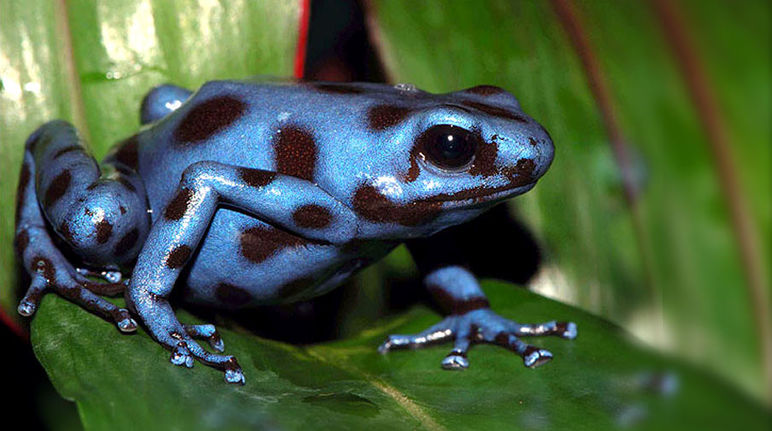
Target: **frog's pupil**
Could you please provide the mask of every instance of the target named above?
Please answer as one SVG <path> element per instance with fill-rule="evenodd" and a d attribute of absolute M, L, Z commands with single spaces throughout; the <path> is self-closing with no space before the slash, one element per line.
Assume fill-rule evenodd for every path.
<path fill-rule="evenodd" d="M 447 159 L 455 159 L 462 155 L 464 145 L 463 144 L 463 137 L 452 134 L 448 134 L 440 137 L 440 147 L 442 151 L 443 156 Z"/>

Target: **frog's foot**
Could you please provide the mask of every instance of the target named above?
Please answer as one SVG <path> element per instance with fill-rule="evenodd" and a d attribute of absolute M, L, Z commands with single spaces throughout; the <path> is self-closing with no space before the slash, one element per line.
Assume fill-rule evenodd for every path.
<path fill-rule="evenodd" d="M 171 351 L 170 362 L 175 365 L 191 368 L 196 360 L 224 372 L 226 382 L 244 384 L 245 380 L 242 370 L 234 356 L 214 354 L 204 349 L 194 338 L 206 339 L 214 350 L 220 352 L 224 351 L 224 344 L 219 334 L 214 326 L 209 324 L 197 325 L 184 325 L 177 319 L 172 308 L 165 298 L 142 289 L 129 290 L 126 296 L 127 302 L 140 318 L 152 337 L 163 346 Z"/>
<path fill-rule="evenodd" d="M 379 348 L 379 352 L 384 353 L 397 349 L 415 349 L 454 340 L 454 347 L 442 362 L 442 367 L 449 370 L 464 369 L 469 366 L 467 352 L 472 345 L 478 343 L 487 343 L 496 344 L 509 349 L 521 356 L 526 367 L 535 368 L 552 360 L 552 354 L 546 350 L 523 342 L 517 337 L 526 336 L 542 336 L 551 335 L 573 340 L 577 334 L 576 324 L 569 322 L 557 322 L 553 321 L 539 324 L 519 324 L 498 315 L 489 309 L 485 308 L 458 315 L 450 315 L 437 324 L 422 332 L 414 335 L 391 335 Z"/>
<path fill-rule="evenodd" d="M 121 308 L 107 301 L 98 295 L 113 294 L 121 292 L 125 289 L 125 285 L 120 283 L 98 283 L 87 279 L 75 271 L 63 257 L 56 251 L 50 251 L 37 254 L 26 259 L 29 263 L 28 270 L 32 280 L 29 288 L 17 309 L 22 316 L 30 316 L 35 313 L 44 294 L 49 291 L 53 291 L 86 309 L 114 322 L 122 332 L 134 332 L 138 326 L 127 309 Z"/>
<path fill-rule="evenodd" d="M 242 370 L 234 356 L 212 354 L 203 349 L 192 337 L 206 338 L 214 349 L 222 352 L 224 345 L 213 325 L 183 325 L 180 330 L 171 331 L 167 337 L 156 337 L 160 342 L 172 351 L 170 362 L 175 365 L 191 368 L 195 359 L 207 365 L 225 372 L 225 382 L 243 384 L 245 380 Z"/>

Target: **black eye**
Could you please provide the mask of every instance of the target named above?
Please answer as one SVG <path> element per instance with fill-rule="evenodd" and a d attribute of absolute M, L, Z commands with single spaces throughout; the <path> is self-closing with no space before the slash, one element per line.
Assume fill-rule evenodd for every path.
<path fill-rule="evenodd" d="M 419 138 L 420 151 L 426 156 L 427 161 L 440 168 L 450 170 L 456 170 L 466 167 L 472 162 L 480 139 L 478 135 L 470 131 L 457 126 L 447 125 L 438 125 L 430 128 L 423 133 Z"/>

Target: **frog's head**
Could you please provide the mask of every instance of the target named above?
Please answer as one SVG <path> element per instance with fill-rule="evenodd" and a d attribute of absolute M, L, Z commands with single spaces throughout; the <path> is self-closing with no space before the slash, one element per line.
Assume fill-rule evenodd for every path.
<path fill-rule="evenodd" d="M 464 222 L 505 199 L 527 192 L 548 169 L 553 159 L 554 146 L 546 130 L 523 112 L 514 96 L 497 87 L 482 86 L 452 93 L 434 95 L 414 90 L 391 104 L 377 104 L 369 108 L 367 115 L 370 128 L 377 130 L 378 154 L 372 154 L 378 161 L 367 175 L 367 180 L 356 189 L 352 200 L 353 208 L 371 222 L 390 223 L 408 228 L 391 231 L 400 235 L 426 235 L 448 226 Z"/>

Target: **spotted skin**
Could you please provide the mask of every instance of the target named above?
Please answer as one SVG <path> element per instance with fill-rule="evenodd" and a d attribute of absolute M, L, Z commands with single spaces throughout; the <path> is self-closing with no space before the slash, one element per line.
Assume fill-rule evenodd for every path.
<path fill-rule="evenodd" d="M 553 145 L 545 129 L 522 112 L 516 99 L 503 89 L 486 85 L 447 94 L 430 94 L 405 85 L 232 81 L 207 82 L 195 93 L 169 84 L 155 88 L 143 99 L 140 117 L 145 129 L 115 145 L 100 165 L 88 153 L 71 124 L 56 121 L 45 124 L 28 138 L 19 182 L 15 247 L 32 282 L 18 312 L 31 316 L 45 292 L 53 291 L 112 321 L 123 331 L 133 331 L 138 321 L 170 352 L 171 363 L 189 368 L 196 360 L 223 371 L 227 382 L 244 384 L 245 378 L 234 356 L 223 355 L 224 343 L 212 325 L 182 325 L 167 300 L 174 286 L 181 288 L 184 300 L 220 309 L 237 309 L 309 299 L 331 290 L 365 266 L 381 258 L 404 240 L 427 236 L 471 219 L 504 199 L 529 191 L 553 161 Z M 467 367 L 466 351 L 475 343 L 486 342 L 500 345 L 521 355 L 526 365 L 537 366 L 551 358 L 550 353 L 523 343 L 518 337 L 530 335 L 576 336 L 571 323 L 518 324 L 493 313 L 474 276 L 459 266 L 435 267 L 426 273 L 425 283 L 448 317 L 422 334 L 390 337 L 380 351 L 453 340 L 454 348 L 442 364 L 447 369 Z M 435 128 L 456 131 L 469 146 L 432 148 L 449 144 L 436 138 Z M 120 309 L 100 296 L 124 292 L 128 309 Z M 218 353 L 205 351 L 196 340 L 206 340 Z M 96 275 L 104 280 L 98 283 L 86 277 Z"/>

